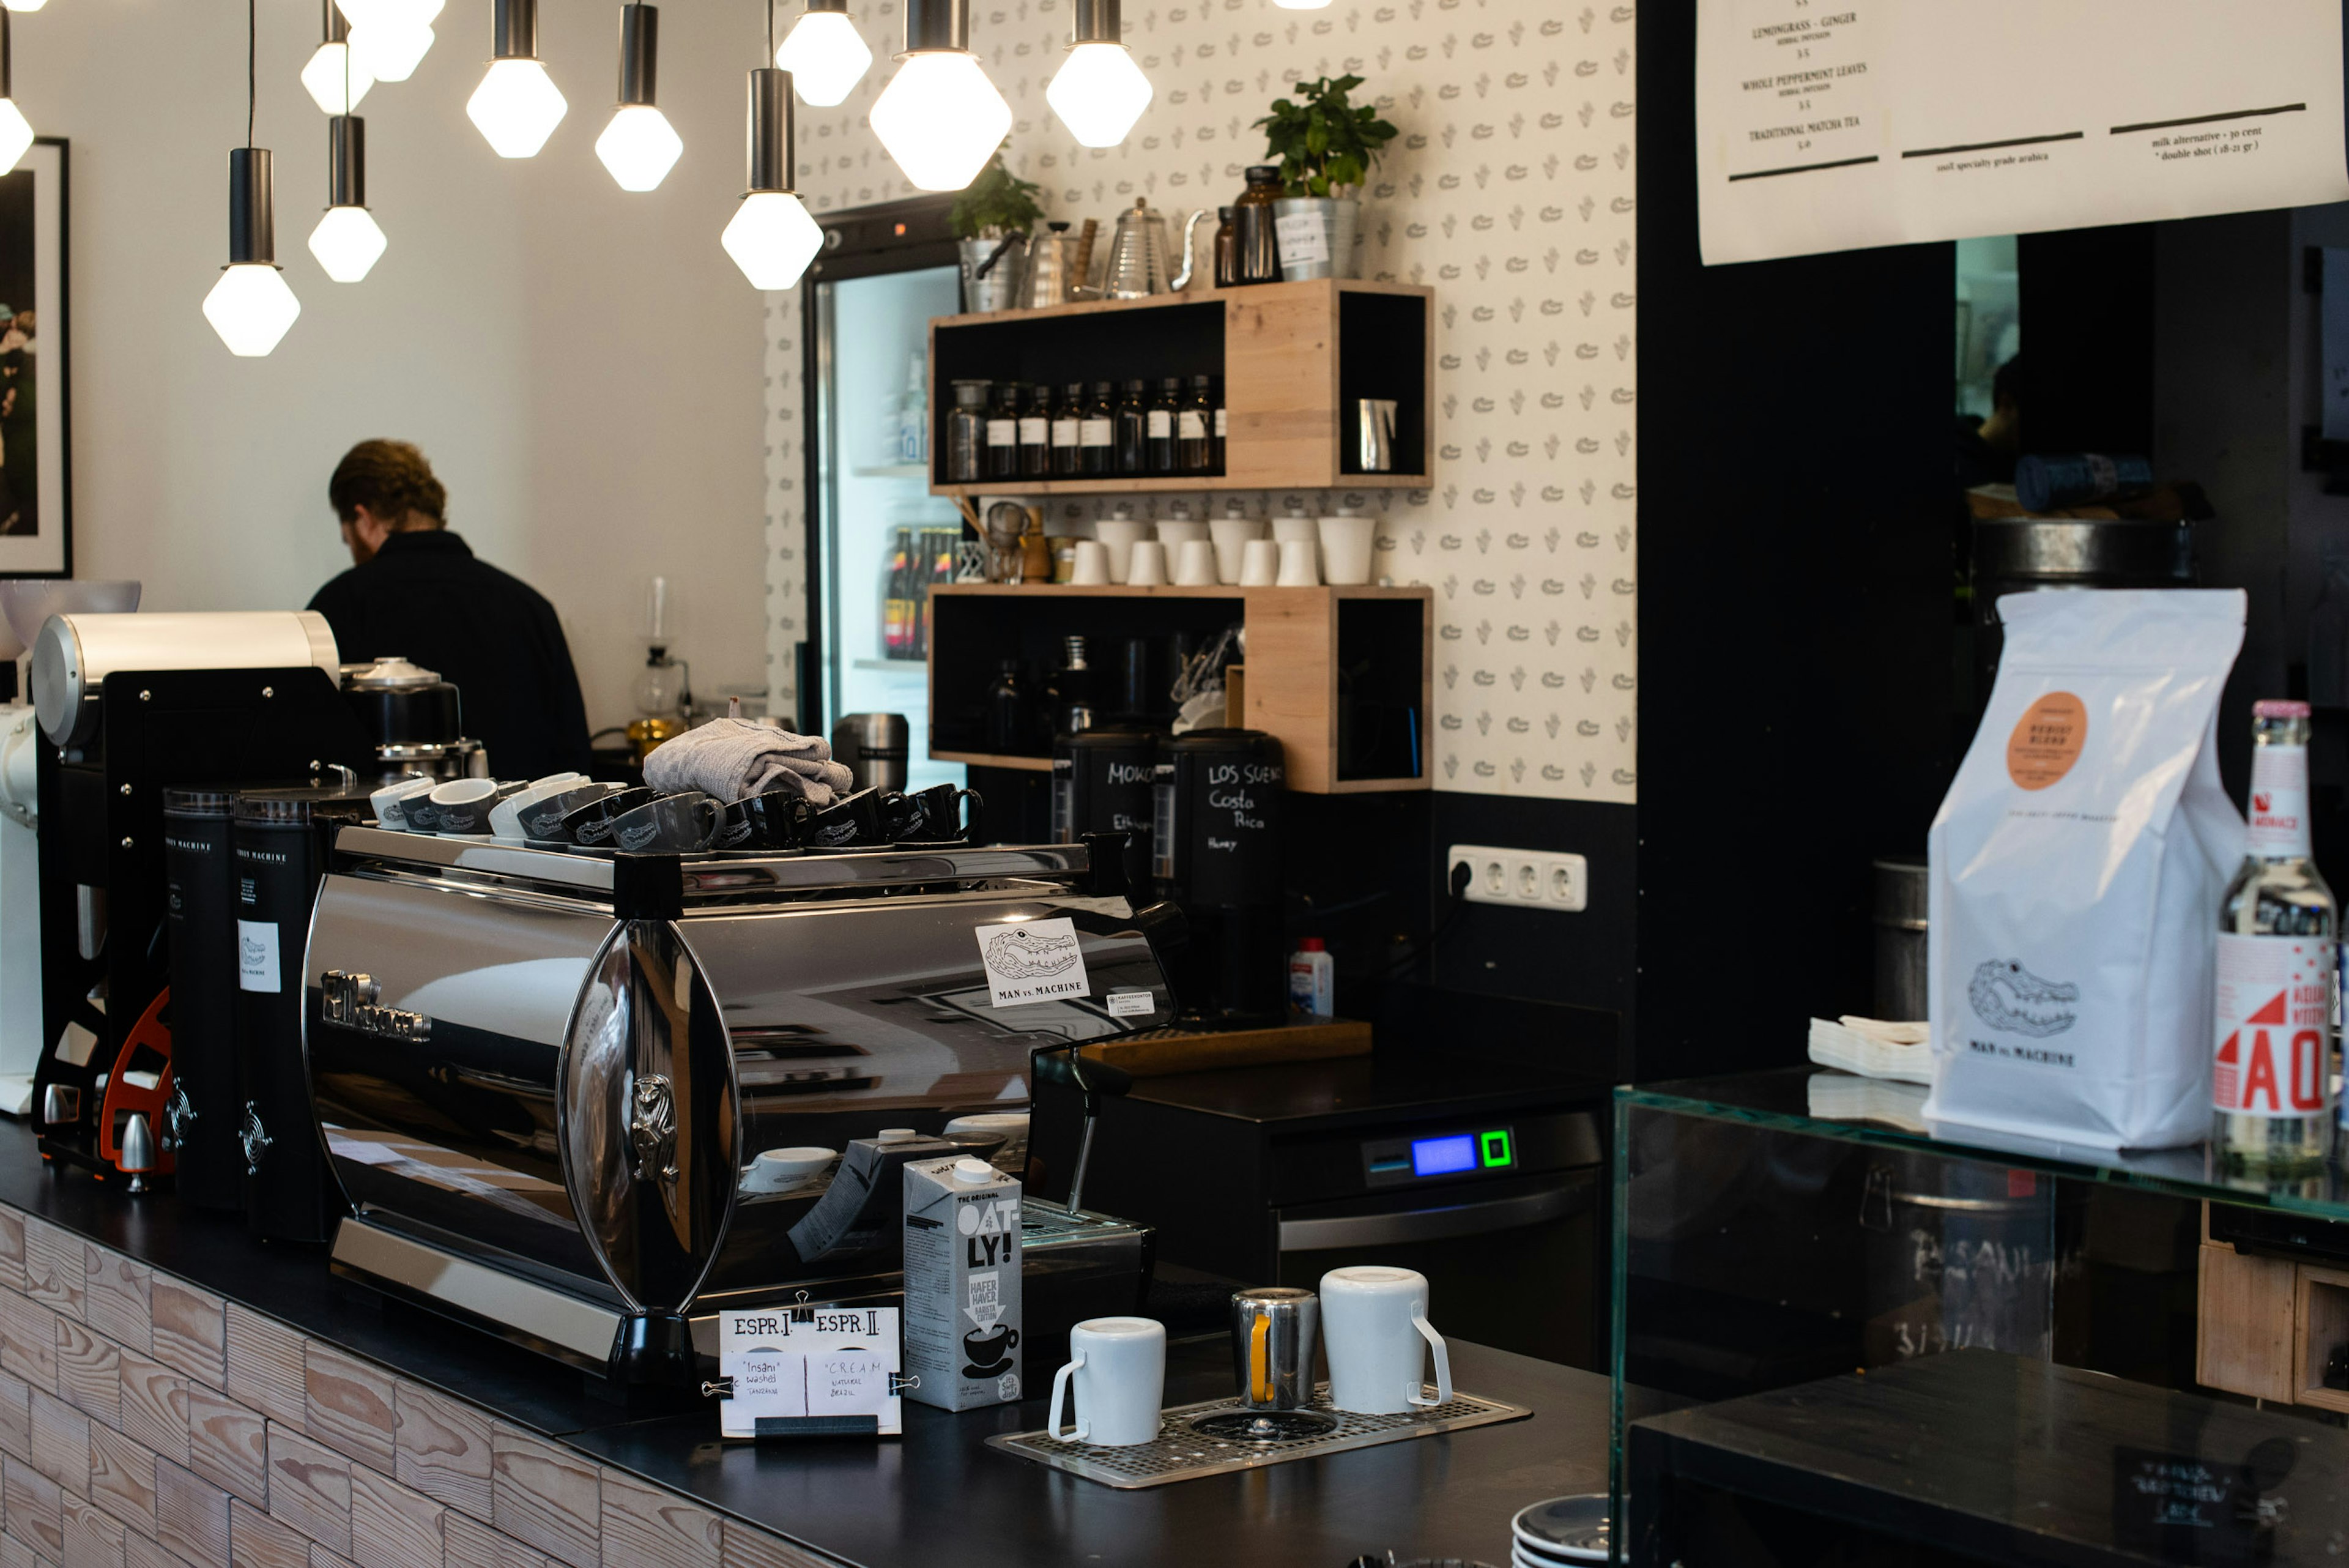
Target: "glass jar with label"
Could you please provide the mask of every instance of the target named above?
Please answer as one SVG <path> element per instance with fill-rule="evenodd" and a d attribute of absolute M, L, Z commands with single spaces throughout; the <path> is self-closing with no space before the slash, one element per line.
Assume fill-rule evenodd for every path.
<path fill-rule="evenodd" d="M 1234 206 L 1237 283 L 1247 285 L 1281 281 L 1282 275 L 1277 235 L 1275 203 L 1285 191 L 1278 165 L 1257 165 L 1245 170 L 1246 189 Z"/>
<path fill-rule="evenodd" d="M 1019 422 L 1019 470 L 1021 477 L 1037 478 L 1048 477 L 1051 472 L 1050 418 L 1052 408 L 1051 388 L 1040 382 L 1027 389 Z"/>
<path fill-rule="evenodd" d="M 1154 474 L 1172 474 L 1178 472 L 1176 422 L 1182 401 L 1182 380 L 1178 378 L 1163 378 L 1158 383 L 1157 393 L 1146 406 L 1146 471 Z"/>
<path fill-rule="evenodd" d="M 1050 427 L 1051 471 L 1055 476 L 1072 477 L 1083 472 L 1081 455 L 1081 426 L 1085 412 L 1085 388 L 1082 382 L 1071 382 L 1064 387 L 1060 406 L 1052 416 Z"/>
<path fill-rule="evenodd" d="M 1019 406 L 1021 385 L 1016 381 L 995 382 L 990 389 L 985 438 L 986 443 L 985 464 L 987 479 L 1017 478 L 1019 472 Z"/>
<path fill-rule="evenodd" d="M 1147 426 L 1148 408 L 1147 382 L 1140 379 L 1130 379 L 1124 382 L 1123 395 L 1115 408 L 1116 472 L 1122 475 L 1141 475 L 1148 473 Z"/>
<path fill-rule="evenodd" d="M 984 379 L 964 379 L 952 381 L 953 406 L 947 418 L 947 480 L 950 483 L 974 483 L 987 477 L 984 463 L 987 410 L 990 383 Z"/>
<path fill-rule="evenodd" d="M 1093 382 L 1081 425 L 1081 470 L 1085 476 L 1109 475 L 1116 472 L 1114 431 L 1116 409 L 1113 383 L 1105 380 Z"/>
<path fill-rule="evenodd" d="M 1214 444 L 1212 436 L 1215 410 L 1211 394 L 1212 378 L 1196 375 L 1189 379 L 1187 393 L 1179 401 L 1176 417 L 1177 470 L 1185 474 L 1202 474 L 1211 472 L 1214 467 Z"/>
<path fill-rule="evenodd" d="M 1227 431 L 1226 408 L 1224 385 L 1219 378 L 1210 378 L 1211 432 L 1211 472 L 1222 474 L 1228 472 L 1226 436 Z"/>

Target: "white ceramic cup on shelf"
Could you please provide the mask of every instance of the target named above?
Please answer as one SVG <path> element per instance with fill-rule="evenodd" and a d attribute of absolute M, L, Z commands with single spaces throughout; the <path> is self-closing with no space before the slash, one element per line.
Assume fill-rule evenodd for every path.
<path fill-rule="evenodd" d="M 1175 556 L 1174 581 L 1179 586 L 1202 587 L 1215 586 L 1218 581 L 1216 556 L 1213 544 L 1204 539 L 1184 541 Z"/>
<path fill-rule="evenodd" d="M 1321 1278 L 1319 1290 L 1322 1337 L 1330 1370 L 1330 1403 L 1338 1409 L 1364 1414 L 1396 1414 L 1450 1402 L 1453 1394 L 1446 1344 L 1428 1322 L 1429 1282 L 1415 1271 L 1384 1266 L 1355 1266 L 1330 1271 Z M 1438 1390 L 1432 1398 L 1423 1394 L 1423 1360 L 1432 1348 Z"/>
<path fill-rule="evenodd" d="M 1317 582 L 1319 575 L 1319 524 L 1318 518 L 1301 515 L 1288 515 L 1270 519 L 1271 537 L 1278 543 L 1284 545 L 1299 541 L 1310 547 L 1310 558 Z"/>
<path fill-rule="evenodd" d="M 1157 539 L 1166 547 L 1170 558 L 1178 557 L 1181 545 L 1194 541 L 1206 541 L 1210 537 L 1207 523 L 1187 520 L 1172 519 L 1158 521 L 1155 524 Z"/>
<path fill-rule="evenodd" d="M 589 782 L 584 774 L 573 772 L 550 775 L 533 782 L 528 787 L 500 801 L 490 813 L 490 826 L 492 836 L 518 841 L 526 838 L 520 820 L 523 813 L 550 798 Z"/>
<path fill-rule="evenodd" d="M 1130 582 L 1131 553 L 1136 544 L 1152 540 L 1154 524 L 1146 521 L 1111 519 L 1094 524 L 1096 538 L 1108 549 L 1110 581 L 1120 583 Z"/>
<path fill-rule="evenodd" d="M 1139 1317 L 1108 1317 L 1081 1321 L 1070 1332 L 1070 1360 L 1055 1375 L 1048 1413 L 1049 1436 L 1101 1447 L 1127 1447 L 1151 1442 L 1160 1431 L 1164 1377 L 1166 1336 L 1163 1324 Z M 1061 1429 L 1061 1408 L 1064 1397 L 1071 1396 L 1072 1428 Z"/>
<path fill-rule="evenodd" d="M 1073 568 L 1070 581 L 1076 586 L 1108 586 L 1112 581 L 1111 556 L 1107 545 L 1097 540 L 1079 540 L 1074 545 Z"/>
<path fill-rule="evenodd" d="M 409 830 L 405 815 L 405 805 L 411 800 L 422 800 L 442 781 L 427 777 L 399 780 L 373 791 L 369 798 L 379 826 L 387 829 L 404 831 Z"/>
<path fill-rule="evenodd" d="M 1281 546 L 1270 540 L 1258 538 L 1247 541 L 1243 546 L 1239 581 L 1240 586 L 1257 587 L 1276 586 L 1279 573 Z"/>
<path fill-rule="evenodd" d="M 1318 586 L 1319 580 L 1317 568 L 1318 541 L 1290 539 L 1278 542 L 1278 560 L 1277 587 L 1306 587 Z"/>
<path fill-rule="evenodd" d="M 1155 540 L 1143 540 L 1133 545 L 1129 559 L 1129 570 L 1124 581 L 1134 586 L 1162 586 L 1168 582 L 1168 550 L 1164 545 Z"/>
<path fill-rule="evenodd" d="M 1318 522 L 1323 578 L 1331 585 L 1358 585 L 1371 582 L 1376 520 L 1372 516 L 1338 515 L 1321 517 Z"/>
<path fill-rule="evenodd" d="M 1217 562 L 1218 581 L 1233 585 L 1241 581 L 1246 545 L 1249 542 L 1263 539 L 1266 526 L 1260 520 L 1225 518 L 1212 521 L 1208 525 Z"/>

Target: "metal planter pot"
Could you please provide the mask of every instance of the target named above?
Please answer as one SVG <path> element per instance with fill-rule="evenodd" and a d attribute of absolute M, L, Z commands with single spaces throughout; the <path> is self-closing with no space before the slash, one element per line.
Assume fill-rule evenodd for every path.
<path fill-rule="evenodd" d="M 1360 275 L 1360 260 L 1357 246 L 1360 204 L 1356 198 L 1280 198 L 1273 203 L 1284 282 L 1330 277 L 1354 278 Z"/>
<path fill-rule="evenodd" d="M 995 254 L 1005 243 L 999 239 L 964 239 L 958 243 L 964 312 L 969 313 L 1002 311 L 1019 307 L 1026 245 L 1016 236 L 999 257 Z M 997 257 L 983 277 L 977 274 L 991 256 Z"/>

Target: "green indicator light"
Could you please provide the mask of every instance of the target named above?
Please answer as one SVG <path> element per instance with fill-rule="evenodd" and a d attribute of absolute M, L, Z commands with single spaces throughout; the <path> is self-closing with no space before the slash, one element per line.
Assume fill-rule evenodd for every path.
<path fill-rule="evenodd" d="M 1482 1164 L 1485 1168 L 1507 1167 L 1514 1163 L 1510 1135 L 1506 1129 L 1483 1133 L 1480 1137 Z"/>

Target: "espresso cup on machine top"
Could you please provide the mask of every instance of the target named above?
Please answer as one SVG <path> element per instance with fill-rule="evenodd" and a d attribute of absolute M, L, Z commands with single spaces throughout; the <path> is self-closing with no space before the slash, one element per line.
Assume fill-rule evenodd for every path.
<path fill-rule="evenodd" d="M 615 817 L 611 824 L 611 844 L 616 849 L 630 853 L 688 853 L 709 846 L 717 832 L 725 809 L 717 800 L 697 791 L 660 797 Z"/>
<path fill-rule="evenodd" d="M 1314 1395 L 1313 1359 L 1319 1324 L 1319 1303 L 1314 1292 L 1288 1287 L 1262 1287 L 1235 1293 L 1231 1299 L 1236 1372 L 1240 1385 L 1240 1399 L 1247 1409 L 1257 1411 L 1300 1409 L 1311 1406 Z"/>
<path fill-rule="evenodd" d="M 585 848 L 610 847 L 613 823 L 617 817 L 657 798 L 656 792 L 646 786 L 635 786 L 588 799 L 561 819 L 556 837 L 567 839 Z"/>
<path fill-rule="evenodd" d="M 1056 1373 L 1048 1410 L 1048 1434 L 1056 1439 L 1105 1447 L 1127 1447 L 1148 1443 L 1159 1436 L 1164 1379 L 1166 1336 L 1164 1325 L 1148 1318 L 1121 1316 L 1085 1320 L 1070 1332 L 1070 1360 Z M 1062 1400 L 1071 1395 L 1071 1428 L 1061 1428 Z"/>
<path fill-rule="evenodd" d="M 791 790 L 778 790 L 732 802 L 726 806 L 714 846 L 724 849 L 756 850 L 786 850 L 800 846 L 809 813 L 804 797 Z"/>
<path fill-rule="evenodd" d="M 819 809 L 808 818 L 803 842 L 813 848 L 876 847 L 885 844 L 880 809 L 883 792 L 873 787 L 838 797 L 831 805 Z"/>
<path fill-rule="evenodd" d="M 1324 1345 L 1330 1369 L 1330 1403 L 1335 1408 L 1361 1414 L 1398 1414 L 1449 1403 L 1453 1394 L 1446 1344 L 1428 1322 L 1429 1282 L 1415 1271 L 1384 1266 L 1356 1266 L 1330 1271 L 1319 1282 Z M 1422 1377 L 1424 1355 L 1432 1348 L 1436 1374 L 1436 1394 L 1427 1397 Z"/>

